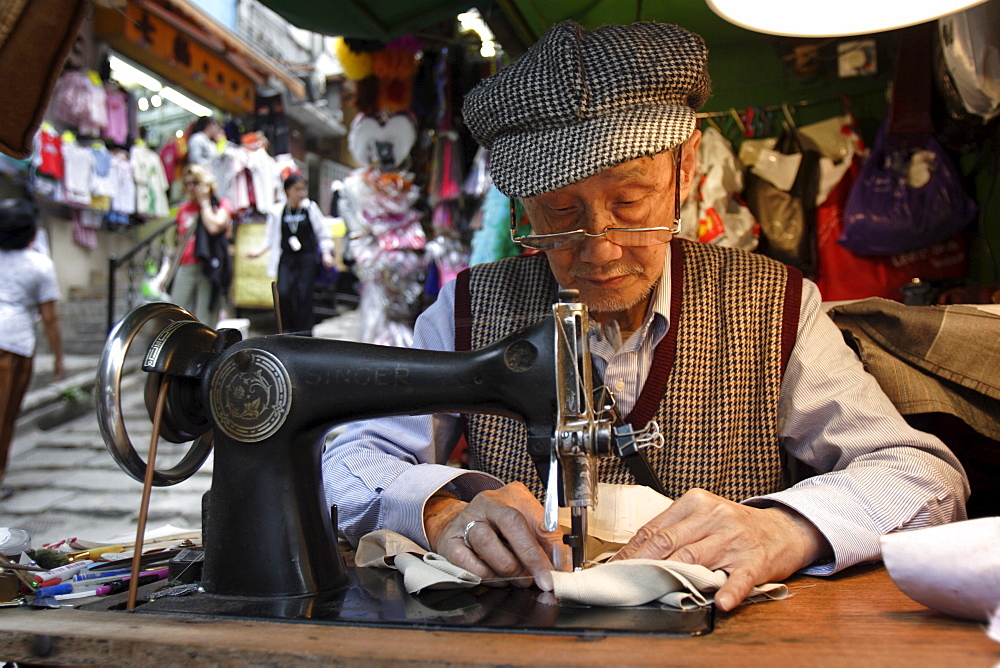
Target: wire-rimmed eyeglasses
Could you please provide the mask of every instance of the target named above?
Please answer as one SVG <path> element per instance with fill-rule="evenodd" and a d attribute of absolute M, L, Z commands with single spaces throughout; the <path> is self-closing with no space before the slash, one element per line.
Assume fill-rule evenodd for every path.
<path fill-rule="evenodd" d="M 589 238 L 605 237 L 610 242 L 623 247 L 637 247 L 650 246 L 669 242 L 680 230 L 680 183 L 682 146 L 675 151 L 675 180 L 674 189 L 675 217 L 672 227 L 625 228 L 609 227 L 599 233 L 589 233 L 582 229 L 558 233 L 517 235 L 518 222 L 516 215 L 516 205 L 514 197 L 510 199 L 510 237 L 513 242 L 525 248 L 544 251 L 549 251 L 574 248 L 579 246 Z"/>
<path fill-rule="evenodd" d="M 633 247 L 649 246 L 669 242 L 677 230 L 671 227 L 633 228 L 618 228 L 610 227 L 597 234 L 589 233 L 581 229 L 568 232 L 545 234 L 530 234 L 516 237 L 516 228 L 511 230 L 511 240 L 525 248 L 546 251 L 574 248 L 580 245 L 588 238 L 606 237 L 608 241 L 620 246 Z"/>

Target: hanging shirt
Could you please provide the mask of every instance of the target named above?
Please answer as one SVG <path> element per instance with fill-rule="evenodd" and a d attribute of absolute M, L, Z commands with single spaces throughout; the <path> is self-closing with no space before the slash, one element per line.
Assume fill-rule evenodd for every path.
<path fill-rule="evenodd" d="M 65 202 L 85 206 L 90 206 L 94 163 L 94 156 L 91 148 L 81 146 L 76 142 L 63 142 L 64 171 L 63 190 L 63 198 Z"/>
<path fill-rule="evenodd" d="M 166 192 L 168 187 L 165 171 L 162 162 L 157 154 L 145 145 L 134 144 L 130 150 L 130 157 L 136 188 L 136 213 L 151 217 L 164 218 L 169 216 L 169 211 Z"/>
<path fill-rule="evenodd" d="M 123 151 L 114 151 L 111 166 L 111 176 L 114 188 L 114 194 L 112 197 L 111 210 L 125 214 L 135 213 L 136 195 L 135 183 L 128 154 Z"/>
<path fill-rule="evenodd" d="M 61 136 L 51 127 L 40 129 L 36 136 L 37 143 L 35 151 L 37 156 L 36 161 L 39 174 L 51 177 L 58 180 L 62 180 L 64 176 L 64 167 Z"/>
<path fill-rule="evenodd" d="M 113 90 L 106 90 L 107 125 L 104 130 L 103 136 L 118 146 L 125 146 L 128 137 L 129 123 L 127 111 L 128 98 L 123 91 Z"/>

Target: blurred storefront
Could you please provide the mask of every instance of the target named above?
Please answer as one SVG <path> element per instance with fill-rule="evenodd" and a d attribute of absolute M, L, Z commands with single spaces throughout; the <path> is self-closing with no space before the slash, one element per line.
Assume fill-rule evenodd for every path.
<path fill-rule="evenodd" d="M 30 194 L 39 204 L 48 252 L 56 259 L 63 302 L 61 308 L 69 347 L 92 350 L 104 340 L 110 257 L 120 256 L 170 221 L 181 195 L 176 177 L 185 160 L 187 131 L 196 118 L 209 115 L 223 124 L 228 140 L 219 144 L 220 172 L 230 198 L 241 203 L 239 221 L 254 221 L 281 195 L 281 172 L 316 170 L 315 181 L 340 159 L 337 137 L 346 134 L 337 110 L 322 109 L 308 95 L 310 62 L 284 63 L 260 50 L 188 0 L 98 0 L 87 15 L 55 87 L 36 139 L 33 155 L 23 160 L 0 157 L 0 197 Z M 123 270 L 119 296 L 136 291 L 144 276 Z M 256 170 L 258 193 L 253 192 L 251 170 Z M 262 183 L 271 186 L 262 196 Z"/>

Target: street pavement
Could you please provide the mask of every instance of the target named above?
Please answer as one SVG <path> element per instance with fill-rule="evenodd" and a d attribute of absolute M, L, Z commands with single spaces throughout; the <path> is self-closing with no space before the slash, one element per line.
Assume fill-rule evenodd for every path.
<path fill-rule="evenodd" d="M 2 486 L 15 490 L 13 495 L 0 503 L 0 527 L 20 528 L 31 534 L 33 547 L 72 537 L 102 541 L 135 536 L 143 486 L 120 469 L 109 453 L 102 439 L 92 396 L 84 396 L 83 401 L 69 401 L 76 388 L 92 390 L 100 355 L 74 355 L 66 357 L 67 379 L 51 382 L 52 356 L 40 354 L 36 357 L 32 384 L 24 402 L 14 438 L 8 472 Z M 201 527 L 201 496 L 211 485 L 212 455 L 192 477 L 174 486 L 152 488 L 146 531 L 169 525 L 183 529 L 196 529 Z M 121 403 L 126 428 L 135 449 L 146 459 L 153 428 L 143 400 L 145 374 L 136 371 L 123 375 Z M 359 322 L 357 310 L 348 310 L 315 326 L 314 337 L 357 341 Z M 161 438 L 158 443 L 156 469 L 166 469 L 178 462 L 191 444 L 173 444 Z M 250 336 L 273 332 L 273 318 L 261 325 L 268 329 L 258 330 L 256 321 L 251 323 Z M 70 420 L 56 424 L 75 414 Z"/>

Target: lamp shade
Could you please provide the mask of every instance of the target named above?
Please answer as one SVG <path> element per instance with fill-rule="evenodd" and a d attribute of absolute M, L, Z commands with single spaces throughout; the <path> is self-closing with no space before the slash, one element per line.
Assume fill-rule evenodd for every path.
<path fill-rule="evenodd" d="M 896 0 L 841 0 L 824 3 L 805 3 L 799 0 L 705 0 L 712 10 L 727 21 L 753 31 L 776 35 L 799 37 L 829 37 L 867 34 L 901 28 L 937 19 L 982 3 L 986 0 L 907 0 L 903 2 Z"/>

